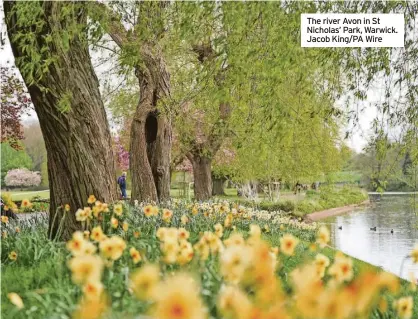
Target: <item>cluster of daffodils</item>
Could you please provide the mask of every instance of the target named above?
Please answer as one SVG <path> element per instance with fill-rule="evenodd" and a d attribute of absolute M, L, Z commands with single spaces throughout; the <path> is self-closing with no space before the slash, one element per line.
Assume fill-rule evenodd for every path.
<path fill-rule="evenodd" d="M 276 224 L 289 226 L 293 228 L 310 231 L 315 231 L 319 228 L 316 222 L 310 223 L 305 223 L 307 222 L 297 220 L 288 216 L 276 216 L 271 220 L 272 224 Z"/>
<path fill-rule="evenodd" d="M 175 201 L 167 208 L 160 208 L 154 204 L 136 205 L 141 222 L 151 227 L 151 232 L 144 231 L 146 238 L 122 220 L 127 215 L 122 204 L 113 205 L 111 209 L 91 195 L 86 208 L 76 211 L 76 217 L 83 225 L 83 230 L 75 232 L 66 244 L 66 248 L 71 254 L 68 265 L 73 283 L 80 287 L 82 298 L 73 316 L 74 319 L 100 318 L 110 310 L 112 291 L 106 292 L 106 268 L 112 268 L 112 272 L 120 271 L 119 263 L 129 267 L 129 281 L 125 291 L 144 302 L 144 311 L 153 319 L 208 319 L 209 312 L 225 319 L 277 319 L 306 318 L 337 319 L 366 318 L 377 308 L 382 314 L 389 310 L 396 312 L 400 319 L 411 319 L 413 312 L 413 299 L 409 296 L 400 297 L 391 305 L 380 296 L 383 291 L 398 292 L 400 287 L 399 278 L 384 272 L 364 272 L 355 278 L 352 258 L 338 252 L 330 259 L 327 247 L 330 240 L 330 231 L 324 226 L 310 225 L 264 212 L 260 212 L 224 202 L 183 205 L 181 201 Z M 299 255 L 308 252 L 302 241 L 285 230 L 293 227 L 316 232 L 316 242 L 310 244 L 309 249 L 314 257 L 309 259 L 307 253 L 303 264 L 297 265 Z M 281 230 L 278 247 L 272 247 L 262 239 L 262 232 L 268 232 L 272 223 Z M 141 247 L 153 242 L 159 244 L 160 249 L 147 250 L 151 256 L 131 245 L 130 242 L 141 243 Z M 16 294 L 12 293 L 7 296 L 19 308 L 24 307 L 22 299 Z M 208 307 L 201 296 L 209 292 L 215 303 Z M 216 218 L 215 222 L 199 224 L 198 215 L 209 219 Z M 418 264 L 418 244 L 409 256 Z M 17 260 L 17 253 L 13 251 L 9 253 L 9 259 Z M 200 280 L 218 280 L 216 284 L 201 283 Z M 285 280 L 291 285 L 291 289 L 283 289 Z M 290 271 L 288 261 L 296 260 Z M 200 273 L 212 273 L 209 279 Z M 196 224 L 206 228 L 193 229 Z M 146 260 L 156 260 L 154 265 Z M 262 226 L 254 224 L 261 221 Z M 181 212 L 176 217 L 177 209 Z"/>
<path fill-rule="evenodd" d="M 88 199 L 88 204 L 91 205 L 83 208 L 85 209 L 78 209 L 76 212 L 76 220 L 83 223 L 85 222 L 89 223 L 94 217 L 99 220 L 103 219 L 101 214 L 110 212 L 108 205 L 97 200 L 94 195 L 90 195 Z M 121 215 L 123 210 L 121 204 L 116 204 L 113 209 L 115 214 Z M 71 209 L 67 203 L 64 207 L 65 212 Z"/>
<path fill-rule="evenodd" d="M 279 225 L 283 225 L 298 229 L 310 231 L 316 231 L 318 227 L 316 223 L 307 223 L 288 216 L 284 216 L 279 212 L 271 212 L 260 210 L 255 210 L 252 208 L 225 201 L 209 203 L 207 202 L 186 204 L 179 200 L 173 199 L 171 203 L 171 209 L 184 208 L 190 213 L 191 217 L 200 216 L 211 218 L 223 218 L 223 226 L 227 228 L 233 227 L 233 222 L 237 220 L 254 220 L 264 224 L 263 231 L 268 232 L 270 231 L 269 224 Z M 158 216 L 160 211 L 157 206 L 149 204 L 140 204 L 136 203 L 136 207 L 140 208 L 146 217 Z M 167 209 L 163 209 L 162 214 L 163 221 L 169 223 L 173 215 L 172 211 Z M 183 215 L 182 220 L 183 226 L 187 223 L 189 218 L 187 215 Z"/>
<path fill-rule="evenodd" d="M 158 229 L 156 236 L 157 236 L 161 243 L 161 250 L 164 256 L 163 259 L 165 263 L 170 264 L 176 264 L 183 265 L 189 263 L 193 259 L 194 253 L 192 245 L 188 240 L 190 235 L 186 229 L 182 228 L 167 228 L 163 227 Z"/>
<path fill-rule="evenodd" d="M 106 295 L 104 293 L 104 287 L 102 281 L 103 267 L 111 267 L 114 261 L 120 259 L 127 246 L 126 242 L 120 236 L 113 236 L 109 237 L 104 234 L 100 226 L 92 228 L 91 232 L 87 231 L 82 232 L 78 231 L 74 233 L 71 240 L 67 242 L 66 248 L 71 252 L 72 257 L 68 262 L 68 266 L 71 272 L 73 282 L 81 287 L 83 295 L 78 311 L 74 314 L 74 318 L 99 318 L 100 316 L 107 307 Z M 131 247 L 130 254 L 134 263 L 138 263 L 141 259 L 139 252 L 133 247 Z"/>
<path fill-rule="evenodd" d="M 224 247 L 221 239 L 223 235 L 223 226 L 220 224 L 215 224 L 215 233 L 209 231 L 205 231 L 203 235 L 200 239 L 194 246 L 196 252 L 200 259 L 200 260 L 204 261 L 208 259 L 210 255 L 216 256 L 219 252 L 223 251 Z"/>
<path fill-rule="evenodd" d="M 17 213 L 19 210 L 17 205 L 13 201 L 10 194 L 8 193 L 3 193 L 2 196 L 2 198 L 4 202 L 4 208 L 3 208 L 5 211 L 12 210 L 12 212 Z M 25 208 L 32 207 L 32 203 L 29 200 L 25 199 L 21 201 L 21 208 Z"/>
<path fill-rule="evenodd" d="M 1 223 L 2 227 L 1 237 L 4 238 L 8 238 L 8 231 L 12 230 L 13 232 L 13 228 L 15 233 L 20 233 L 20 227 L 17 226 L 11 227 L 9 217 L 4 215 L 5 216 L 1 216 Z M 10 195 L 5 194 L 7 195 L 1 195 L 5 197 L 5 203 L 6 203 L 3 208 L 4 211 L 12 210 L 12 212 L 16 213 L 19 211 L 17 206 L 11 199 Z M 21 209 L 30 208 L 33 206 L 31 202 L 29 200 L 25 199 L 21 201 Z M 9 254 L 9 259 L 13 261 L 17 259 L 17 253 L 13 251 Z"/>

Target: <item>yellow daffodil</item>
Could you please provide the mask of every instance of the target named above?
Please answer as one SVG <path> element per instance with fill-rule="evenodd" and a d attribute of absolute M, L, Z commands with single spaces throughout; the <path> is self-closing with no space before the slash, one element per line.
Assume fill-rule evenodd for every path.
<path fill-rule="evenodd" d="M 130 286 L 134 293 L 137 298 L 141 300 L 149 300 L 154 298 L 156 293 L 155 291 L 160 279 L 160 271 L 158 267 L 154 265 L 148 264 L 143 266 L 132 274 L 130 280 Z"/>
<path fill-rule="evenodd" d="M 319 229 L 317 237 L 317 242 L 322 248 L 326 246 L 329 243 L 330 239 L 330 233 L 327 227 L 323 226 Z"/>
<path fill-rule="evenodd" d="M 134 263 L 135 264 L 136 264 L 142 260 L 141 256 L 138 250 L 133 247 L 131 247 L 129 251 L 130 255 L 131 256 Z"/>
<path fill-rule="evenodd" d="M 220 262 L 221 266 L 221 273 L 226 281 L 230 283 L 237 284 L 241 281 L 245 273 L 245 272 L 251 261 L 251 253 L 250 249 L 244 246 L 234 246 L 227 247 L 222 253 Z"/>
<path fill-rule="evenodd" d="M 83 284 L 89 281 L 96 282 L 100 280 L 102 273 L 103 267 L 103 263 L 102 259 L 98 256 L 94 255 L 84 255 L 82 256 L 78 256 L 71 259 L 68 263 L 68 265 L 72 273 L 72 279 L 74 283 L 79 284 Z"/>
<path fill-rule="evenodd" d="M 254 224 L 252 224 L 251 226 L 250 224 L 250 229 L 249 233 L 251 237 L 256 238 L 257 238 L 257 239 L 261 237 L 261 230 L 259 226 Z"/>
<path fill-rule="evenodd" d="M 336 259 L 335 258 L 334 264 L 330 267 L 328 273 L 332 276 L 339 282 L 347 281 L 351 280 L 353 276 L 353 272 L 352 259 L 347 257 L 341 257 Z"/>
<path fill-rule="evenodd" d="M 119 223 L 118 219 L 117 219 L 113 217 L 111 217 L 111 224 L 112 228 L 116 228 L 114 229 L 118 228 Z"/>
<path fill-rule="evenodd" d="M 162 217 L 163 221 L 167 222 L 171 222 L 170 221 L 173 215 L 172 211 L 171 211 L 167 209 L 163 209 L 163 212 Z"/>
<path fill-rule="evenodd" d="M 87 201 L 89 203 L 87 204 L 92 204 L 96 202 L 96 199 L 94 195 L 90 195 Z"/>
<path fill-rule="evenodd" d="M 123 231 L 127 232 L 129 227 L 129 224 L 127 222 L 123 222 L 122 227 Z"/>
<path fill-rule="evenodd" d="M 294 251 L 299 241 L 297 238 L 290 234 L 285 234 L 280 240 L 280 250 L 283 254 L 288 255 L 290 256 L 294 254 Z"/>
<path fill-rule="evenodd" d="M 187 230 L 183 228 L 179 228 L 178 231 L 178 238 L 181 240 L 187 240 L 189 238 L 190 234 Z"/>
<path fill-rule="evenodd" d="M 85 251 L 86 242 L 84 238 L 84 234 L 80 231 L 76 231 L 78 232 L 74 232 L 71 240 L 67 242 L 66 246 L 69 251 L 75 256 L 82 255 L 86 252 Z"/>
<path fill-rule="evenodd" d="M 228 214 L 225 219 L 224 222 L 224 227 L 226 228 L 230 228 L 232 225 L 232 218 L 233 220 L 232 214 Z"/>
<path fill-rule="evenodd" d="M 224 318 L 233 319 L 248 319 L 252 308 L 251 302 L 246 294 L 236 286 L 223 286 L 219 292 L 217 305 L 219 310 Z"/>
<path fill-rule="evenodd" d="M 32 204 L 28 199 L 24 199 L 23 201 L 22 199 L 21 207 L 26 208 L 28 208 L 32 206 Z"/>
<path fill-rule="evenodd" d="M 13 293 L 8 293 L 7 296 L 11 303 L 17 307 L 17 308 L 22 309 L 24 306 L 24 304 L 20 296 L 16 293 L 12 292 Z"/>
<path fill-rule="evenodd" d="M 152 205 L 148 205 L 144 207 L 143 210 L 145 216 L 147 217 L 151 217 L 153 214 L 153 207 Z"/>
<path fill-rule="evenodd" d="M 92 229 L 90 237 L 91 239 L 97 242 L 100 242 L 103 238 L 104 240 L 104 234 L 102 230 L 101 226 L 97 226 Z"/>
<path fill-rule="evenodd" d="M 2 223 L 7 224 L 9 221 L 7 216 L 1 216 L 1 219 Z"/>
<path fill-rule="evenodd" d="M 86 299 L 87 298 L 89 300 L 96 300 L 100 298 L 103 291 L 104 290 L 103 285 L 100 281 L 88 281 L 84 284 L 83 288 L 83 292 Z"/>
<path fill-rule="evenodd" d="M 394 305 L 398 315 L 401 319 L 408 319 L 412 318 L 413 308 L 413 298 L 410 296 L 406 297 L 403 297 L 397 300 Z"/>
<path fill-rule="evenodd" d="M 87 219 L 87 212 L 83 209 L 78 209 L 76 212 L 76 220 L 82 222 L 86 221 Z"/>
<path fill-rule="evenodd" d="M 155 301 L 155 307 L 152 309 L 151 314 L 154 318 L 163 319 L 206 319 L 207 313 L 200 298 L 199 288 L 195 281 L 187 275 L 181 274 L 176 274 L 176 275 L 165 280 L 166 281 L 157 286 L 157 291 Z"/>
<path fill-rule="evenodd" d="M 186 225 L 189 221 L 189 217 L 188 219 L 187 215 L 183 214 L 181 218 L 181 221 L 182 225 Z"/>
<path fill-rule="evenodd" d="M 223 234 L 223 226 L 219 223 L 218 223 L 214 226 L 215 230 L 215 233 L 217 237 L 222 238 Z"/>
<path fill-rule="evenodd" d="M 18 256 L 16 252 L 15 251 L 11 251 L 9 254 L 9 259 L 14 261 L 17 260 L 17 256 Z"/>
<path fill-rule="evenodd" d="M 108 303 L 107 298 L 103 295 L 99 298 L 91 298 L 93 299 L 83 298 L 81 301 L 76 310 L 72 315 L 72 319 L 96 319 L 103 318 L 103 314 L 105 313 L 108 308 Z"/>
<path fill-rule="evenodd" d="M 89 255 L 91 255 L 95 253 L 97 249 L 97 247 L 91 242 L 86 242 L 84 248 L 84 254 Z"/>
<path fill-rule="evenodd" d="M 237 233 L 233 233 L 228 239 L 224 240 L 224 243 L 226 247 L 228 247 L 234 245 L 244 245 L 245 241 L 241 234 Z"/>
<path fill-rule="evenodd" d="M 101 253 L 104 257 L 112 260 L 116 260 L 120 258 L 122 255 L 126 247 L 126 244 L 124 240 L 118 236 L 113 236 L 105 239 L 100 242 L 99 246 Z"/>
<path fill-rule="evenodd" d="M 113 208 L 113 210 L 116 216 L 121 216 L 123 213 L 123 208 L 122 204 L 115 204 Z"/>

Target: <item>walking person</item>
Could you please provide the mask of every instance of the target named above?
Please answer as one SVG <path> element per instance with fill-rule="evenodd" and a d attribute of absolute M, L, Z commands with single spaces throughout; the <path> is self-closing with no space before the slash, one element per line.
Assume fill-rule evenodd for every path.
<path fill-rule="evenodd" d="M 125 172 L 123 172 L 121 176 L 118 179 L 118 184 L 120 188 L 121 193 L 121 197 L 124 199 L 128 198 L 127 197 L 126 190 L 126 177 L 127 173 Z"/>

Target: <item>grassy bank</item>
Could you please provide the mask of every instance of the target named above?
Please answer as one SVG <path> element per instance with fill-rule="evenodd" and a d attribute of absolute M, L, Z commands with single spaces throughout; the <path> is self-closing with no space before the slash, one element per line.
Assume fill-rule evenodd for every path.
<path fill-rule="evenodd" d="M 253 203 L 249 201 L 239 200 L 238 202 L 245 205 L 253 206 L 266 211 L 279 211 L 291 213 L 297 216 L 303 216 L 311 213 L 333 208 L 354 204 L 358 204 L 364 201 L 368 198 L 367 193 L 361 189 L 355 187 L 345 186 L 341 188 L 327 187 L 322 188 L 319 192 L 308 190 L 302 200 L 281 200 L 277 202 L 262 201 L 258 203 Z"/>
<path fill-rule="evenodd" d="M 110 241 L 118 235 L 123 241 L 113 248 L 121 249 L 120 254 L 114 258 L 107 256 L 102 244 L 98 245 L 99 254 L 106 262 L 106 266 L 100 276 L 106 295 L 111 301 L 106 309 L 112 314 L 111 318 L 132 318 L 136 315 L 149 312 L 153 305 L 159 305 L 159 299 L 137 300 L 135 286 L 130 286 L 128 278 L 138 269 L 150 262 L 158 264 L 162 275 L 167 278 L 170 273 L 186 272 L 190 276 L 198 279 L 200 293 L 195 295 L 189 291 L 186 300 L 178 300 L 188 282 L 173 288 L 168 282 L 163 285 L 165 292 L 174 290 L 175 294 L 163 303 L 165 308 L 177 302 L 191 311 L 188 307 L 202 307 L 208 310 L 209 318 L 238 318 L 249 319 L 248 313 L 259 314 L 258 318 L 280 318 L 279 313 L 285 318 L 305 318 L 300 313 L 300 305 L 294 303 L 303 292 L 307 292 L 323 306 L 327 305 L 341 309 L 355 306 L 355 299 L 346 300 L 335 298 L 355 287 L 362 289 L 364 280 L 357 276 L 366 271 L 379 272 L 377 268 L 353 259 L 353 277 L 341 282 L 334 288 L 330 283 L 338 279 L 329 270 L 332 264 L 339 264 L 334 251 L 314 245 L 318 231 L 317 225 L 297 222 L 276 212 L 269 213 L 254 211 L 228 203 L 204 203 L 200 205 L 174 201 L 169 211 L 159 209 L 157 214 L 145 216 L 145 212 L 157 212 L 151 207 L 114 206 L 108 213 L 101 211 L 102 220 L 92 218 L 90 224 L 100 225 Z M 76 273 L 67 267 L 70 260 L 77 260 L 74 242 L 67 248 L 65 243 L 51 241 L 46 238 L 47 220 L 34 225 L 3 223 L 3 232 L 7 230 L 7 236 L 1 241 L 2 283 L 2 318 L 70 318 L 79 308 L 84 309 L 92 304 L 80 304 L 81 297 L 90 298 L 88 292 L 74 282 Z M 372 291 L 375 296 L 366 307 L 368 318 L 396 318 L 396 311 L 391 302 L 401 297 L 412 295 L 414 299 L 414 315 L 418 315 L 418 300 L 407 282 L 402 281 L 400 290 L 395 294 L 375 286 Z M 300 285 L 312 282 L 312 273 L 302 273 L 296 277 L 298 284 L 291 280 L 293 271 L 307 264 L 311 264 L 318 253 L 328 256 L 331 264 L 324 268 L 323 284 L 321 292 L 309 290 L 309 285 L 300 290 Z M 165 246 L 170 242 L 161 235 L 160 227 L 185 228 L 181 232 L 190 236 L 180 243 L 182 248 L 176 252 L 172 262 L 168 257 L 173 246 Z M 236 283 L 237 269 L 245 269 L 246 276 L 238 280 L 240 290 L 227 298 L 222 286 L 235 287 L 232 282 Z M 21 296 L 25 307 L 20 310 L 8 301 L 8 294 L 13 292 Z M 232 317 L 219 300 L 227 300 L 238 307 Z M 140 255 L 141 260 L 136 264 L 130 249 L 134 247 Z M 388 304 L 387 315 L 379 305 L 381 295 Z M 89 244 L 96 246 L 94 240 L 80 240 L 81 246 Z M 274 317 L 261 316 L 268 309 L 273 312 Z M 252 225 L 260 225 L 262 241 L 258 241 L 259 230 Z M 263 254 L 269 249 L 264 242 L 278 250 L 272 249 L 270 254 Z M 338 318 L 322 313 L 321 318 Z M 257 282 L 249 282 L 249 278 L 260 278 Z M 157 319 L 167 319 L 171 317 L 162 315 Z M 273 307 L 280 299 L 280 308 Z M 186 260 L 180 258 L 186 250 Z M 392 278 L 390 282 L 396 285 L 397 280 Z M 379 275 L 370 274 L 377 281 Z M 175 236 L 180 236 L 180 231 L 176 229 Z M 75 317 L 86 319 L 86 315 Z M 193 319 L 204 318 L 196 315 Z M 366 283 L 370 289 L 371 283 Z"/>

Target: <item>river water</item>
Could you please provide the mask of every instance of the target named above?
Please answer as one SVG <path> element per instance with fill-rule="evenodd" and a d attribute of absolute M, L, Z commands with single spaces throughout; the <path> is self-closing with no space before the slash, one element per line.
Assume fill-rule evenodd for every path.
<path fill-rule="evenodd" d="M 382 268 L 408 280 L 411 271 L 417 279 L 418 277 L 418 265 L 413 265 L 410 258 L 405 260 L 401 274 L 401 268 L 404 257 L 410 254 L 414 245 L 418 242 L 418 216 L 414 214 L 409 195 L 401 196 L 384 196 L 377 202 L 372 201 L 370 206 L 357 209 L 350 213 L 343 215 L 332 217 L 323 221 L 329 224 L 332 232 L 331 241 L 332 246 L 347 254 Z M 376 232 L 369 229 L 376 226 Z M 392 228 L 394 233 L 391 233 Z"/>

